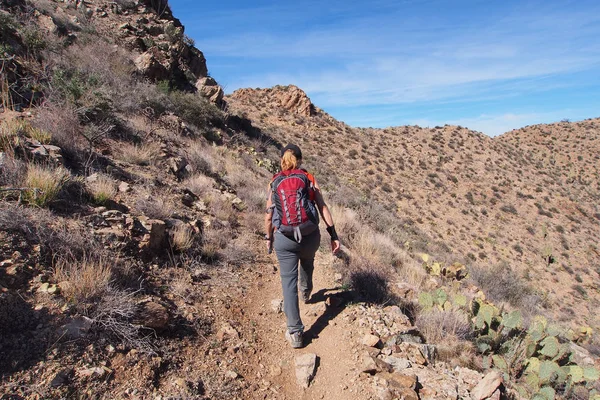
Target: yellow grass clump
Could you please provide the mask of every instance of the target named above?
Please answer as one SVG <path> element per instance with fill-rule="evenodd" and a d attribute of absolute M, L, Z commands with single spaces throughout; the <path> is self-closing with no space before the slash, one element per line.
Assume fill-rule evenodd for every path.
<path fill-rule="evenodd" d="M 68 171 L 62 167 L 56 168 L 50 168 L 34 164 L 29 164 L 25 178 L 25 185 L 28 190 L 24 194 L 24 200 L 29 203 L 42 207 L 46 206 L 55 199 L 66 182 L 70 179 L 70 175 Z"/>
<path fill-rule="evenodd" d="M 175 250 L 179 251 L 183 251 L 187 250 L 191 248 L 194 242 L 192 229 L 186 225 L 177 225 L 172 231 L 172 246 Z"/>
<path fill-rule="evenodd" d="M 98 204 L 103 204 L 112 199 L 116 196 L 117 192 L 117 188 L 116 181 L 109 176 L 102 174 L 98 174 L 96 180 L 90 183 L 89 186 L 91 192 L 94 200 Z"/>
<path fill-rule="evenodd" d="M 82 260 L 74 261 L 61 260 L 55 267 L 54 278 L 60 285 L 63 296 L 77 305 L 90 302 L 102 296 L 108 289 L 112 275 L 112 262 L 102 258 L 95 259 L 90 257 L 84 257 Z"/>

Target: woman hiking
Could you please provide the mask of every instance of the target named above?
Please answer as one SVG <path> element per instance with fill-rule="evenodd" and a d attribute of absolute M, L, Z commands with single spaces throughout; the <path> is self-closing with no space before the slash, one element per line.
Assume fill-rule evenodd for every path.
<path fill-rule="evenodd" d="M 294 349 L 303 347 L 303 336 L 304 326 L 300 317 L 298 290 L 300 290 L 303 302 L 308 303 L 313 287 L 312 280 L 315 254 L 320 245 L 319 214 L 325 222 L 331 241 L 331 248 L 334 254 L 338 252 L 340 244 L 329 209 L 325 203 L 315 178 L 305 170 L 300 168 L 302 161 L 302 154 L 299 146 L 289 144 L 281 150 L 281 172 L 275 175 L 270 183 L 265 218 L 265 238 L 269 252 L 274 248 L 279 262 L 284 301 L 284 311 L 287 318 L 286 338 Z"/>

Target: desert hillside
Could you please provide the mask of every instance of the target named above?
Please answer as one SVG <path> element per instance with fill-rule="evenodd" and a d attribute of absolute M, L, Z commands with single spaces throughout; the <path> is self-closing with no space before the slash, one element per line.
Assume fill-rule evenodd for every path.
<path fill-rule="evenodd" d="M 600 216 L 598 207 L 599 189 L 597 149 L 600 144 L 598 120 L 535 126 L 492 138 L 464 127 L 446 125 L 429 128 L 410 126 L 375 129 L 352 128 L 335 120 L 318 108 L 305 106 L 311 102 L 300 89 L 293 87 L 276 87 L 262 90 L 242 89 L 226 98 L 231 109 L 248 116 L 262 130 L 281 142 L 299 142 L 307 149 L 307 166 L 326 182 L 331 198 L 345 206 L 361 210 L 362 217 L 377 224 L 377 229 L 390 235 L 399 243 L 416 251 L 429 253 L 445 263 L 461 262 L 476 270 L 491 270 L 503 275 L 513 275 L 536 291 L 536 301 L 527 307 L 543 307 L 567 324 L 597 325 L 599 258 L 597 241 Z"/>
<path fill-rule="evenodd" d="M 239 90 L 228 96 L 208 72 L 207 61 L 164 0 L 2 0 L 0 12 L 0 399 L 120 398 L 135 399 L 352 399 L 600 399 L 599 287 L 598 119 L 529 127 L 494 138 L 457 126 L 354 128 L 332 118 L 295 86 Z M 305 167 L 315 174 L 332 209 L 344 251 L 334 258 L 322 225 L 322 245 L 316 255 L 315 294 L 300 309 L 307 328 L 305 348 L 293 350 L 285 340 L 279 272 L 275 256 L 266 254 L 262 237 L 265 189 L 278 166 L 279 150 L 290 141 L 302 147 Z"/>

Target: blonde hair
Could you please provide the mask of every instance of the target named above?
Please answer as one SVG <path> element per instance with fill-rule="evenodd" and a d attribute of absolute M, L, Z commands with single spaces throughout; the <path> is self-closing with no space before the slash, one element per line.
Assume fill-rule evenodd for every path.
<path fill-rule="evenodd" d="M 284 171 L 290 170 L 298 168 L 301 162 L 299 159 L 297 159 L 293 151 L 294 150 L 288 149 L 283 155 L 281 159 L 281 170 Z"/>

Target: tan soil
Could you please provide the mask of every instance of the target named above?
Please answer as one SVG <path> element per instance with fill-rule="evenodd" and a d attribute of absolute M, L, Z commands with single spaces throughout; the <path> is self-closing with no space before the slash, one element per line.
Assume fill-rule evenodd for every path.
<path fill-rule="evenodd" d="M 292 349 L 284 338 L 286 325 L 284 313 L 276 314 L 271 310 L 271 299 L 282 298 L 282 294 L 277 262 L 275 254 L 262 265 L 263 273 L 262 278 L 255 283 L 248 297 L 247 316 L 256 323 L 256 331 L 263 346 L 256 359 L 257 380 L 264 379 L 272 381 L 269 392 L 265 398 L 280 399 L 366 399 L 373 398 L 364 384 L 366 376 L 360 376 L 354 356 L 352 341 L 354 328 L 348 320 L 344 319 L 344 307 L 327 309 L 323 306 L 327 296 L 340 292 L 340 286 L 335 283 L 332 265 L 332 256 L 319 251 L 315 261 L 313 304 L 301 304 L 301 313 L 305 326 L 306 346 L 301 349 Z M 294 361 L 295 357 L 306 353 L 315 353 L 318 357 L 318 367 L 313 381 L 308 389 L 303 390 L 296 382 Z M 260 393 L 256 393 L 256 398 L 263 398 Z"/>

